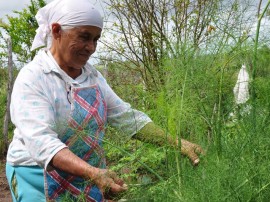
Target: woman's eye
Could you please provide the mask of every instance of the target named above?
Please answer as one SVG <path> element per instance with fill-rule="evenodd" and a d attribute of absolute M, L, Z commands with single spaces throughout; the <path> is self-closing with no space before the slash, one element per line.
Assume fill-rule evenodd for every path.
<path fill-rule="evenodd" d="M 79 36 L 80 39 L 84 41 L 88 41 L 89 40 L 89 36 L 83 35 Z"/>
<path fill-rule="evenodd" d="M 97 43 L 97 41 L 98 41 L 100 37 L 92 38 L 91 35 L 79 35 L 78 38 L 81 42 L 87 43 L 91 41 L 95 43 Z"/>

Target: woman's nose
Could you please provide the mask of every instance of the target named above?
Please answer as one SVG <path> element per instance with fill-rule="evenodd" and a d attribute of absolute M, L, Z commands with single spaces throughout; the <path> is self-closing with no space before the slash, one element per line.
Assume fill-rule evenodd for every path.
<path fill-rule="evenodd" d="M 95 41 L 91 40 L 90 40 L 86 43 L 85 48 L 90 51 L 95 51 L 96 47 L 96 45 L 97 45 Z"/>

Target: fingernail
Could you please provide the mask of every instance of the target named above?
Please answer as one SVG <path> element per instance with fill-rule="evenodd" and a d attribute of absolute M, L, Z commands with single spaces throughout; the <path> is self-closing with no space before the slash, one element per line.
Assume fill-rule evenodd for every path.
<path fill-rule="evenodd" d="M 199 159 L 195 159 L 197 160 L 194 160 L 194 165 L 197 165 L 199 163 Z"/>

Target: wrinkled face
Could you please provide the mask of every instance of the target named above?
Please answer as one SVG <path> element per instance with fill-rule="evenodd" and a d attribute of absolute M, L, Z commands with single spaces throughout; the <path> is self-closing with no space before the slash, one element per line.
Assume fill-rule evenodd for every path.
<path fill-rule="evenodd" d="M 89 58 L 95 51 L 97 46 L 97 42 L 101 35 L 101 29 L 97 27 L 93 26 L 79 26 L 81 27 L 76 27 L 68 30 L 62 29 L 61 36 L 61 40 L 58 40 L 57 47 L 56 49 L 60 65 L 65 67 L 65 66 L 69 68 L 80 69 L 85 65 Z"/>

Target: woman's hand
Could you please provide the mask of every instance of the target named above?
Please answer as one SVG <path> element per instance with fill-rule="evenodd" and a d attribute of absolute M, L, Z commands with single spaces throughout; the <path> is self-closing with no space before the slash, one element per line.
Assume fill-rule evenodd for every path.
<path fill-rule="evenodd" d="M 164 130 L 152 122 L 146 124 L 143 128 L 136 133 L 133 137 L 141 141 L 142 141 L 163 146 L 168 143 L 169 143 L 169 145 L 174 147 L 179 145 L 178 143 L 178 139 L 175 140 L 175 137 L 173 137 L 168 134 L 166 134 Z M 198 154 L 205 154 L 204 150 L 198 145 L 183 139 L 181 139 L 181 153 L 184 155 L 188 156 L 194 166 L 199 164 L 199 159 Z"/>
<path fill-rule="evenodd" d="M 85 180 L 89 180 L 96 184 L 103 194 L 107 193 L 112 194 L 119 194 L 119 193 L 127 190 L 127 185 L 118 177 L 116 173 L 107 169 L 101 169 L 94 167 L 90 165 L 86 162 L 81 159 L 73 153 L 67 148 L 63 148 L 65 149 L 60 150 L 53 158 L 50 163 L 51 166 L 59 169 L 72 175 L 81 177 L 85 179 Z"/>
<path fill-rule="evenodd" d="M 198 145 L 190 142 L 186 140 L 182 139 L 181 140 L 181 153 L 184 155 L 188 156 L 188 158 L 193 162 L 191 163 L 195 166 L 198 165 L 200 160 L 198 156 L 198 154 L 205 154 L 204 150 Z M 178 139 L 177 141 L 177 146 L 178 144 Z"/>
<path fill-rule="evenodd" d="M 104 195 L 105 195 L 106 199 L 111 199 L 109 198 L 110 196 L 108 195 L 112 195 L 114 196 L 118 194 L 127 190 L 128 188 L 126 184 L 124 184 L 124 181 L 118 177 L 116 173 L 107 169 L 105 169 L 93 168 L 96 170 L 94 171 L 95 175 L 92 178 L 93 181 L 98 187 Z"/>

